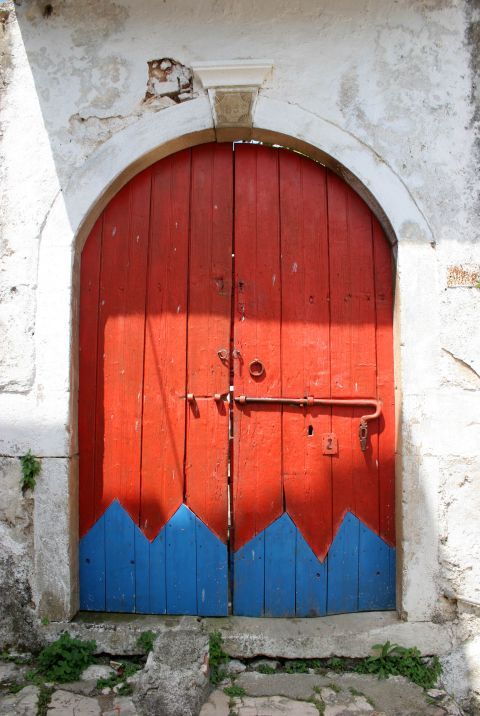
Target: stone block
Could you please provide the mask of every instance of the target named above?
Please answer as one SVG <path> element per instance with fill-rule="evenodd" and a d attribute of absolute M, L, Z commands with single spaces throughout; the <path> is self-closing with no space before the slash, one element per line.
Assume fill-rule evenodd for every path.
<path fill-rule="evenodd" d="M 99 703 L 96 698 L 87 697 L 77 694 L 61 690 L 58 690 L 53 693 L 48 710 L 48 716 L 100 716 L 102 711 Z"/>
<path fill-rule="evenodd" d="M 37 716 L 40 689 L 36 686 L 32 685 L 24 688 L 16 694 L 14 694 L 4 697 L 0 697 L 0 716 Z"/>
<path fill-rule="evenodd" d="M 93 664 L 86 668 L 81 674 L 80 679 L 83 681 L 95 680 L 108 678 L 116 673 L 114 669 L 110 666 L 102 664 Z"/>
<path fill-rule="evenodd" d="M 181 628 L 172 629 L 166 637 L 159 637 L 155 642 L 153 651 L 149 655 L 146 666 L 142 673 L 135 690 L 134 701 L 140 714 L 161 714 L 165 716 L 196 716 L 207 697 L 210 687 L 208 676 L 208 636 L 202 632 L 199 622 L 188 631 Z"/>

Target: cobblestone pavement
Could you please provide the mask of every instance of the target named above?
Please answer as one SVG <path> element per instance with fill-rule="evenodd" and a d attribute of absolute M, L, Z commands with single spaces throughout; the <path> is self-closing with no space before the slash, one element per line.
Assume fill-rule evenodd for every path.
<path fill-rule="evenodd" d="M 391 677 L 382 681 L 373 676 L 350 673 L 340 674 L 332 672 L 322 676 L 314 674 L 289 674 L 282 672 L 268 675 L 252 671 L 245 671 L 236 676 L 234 683 L 237 691 L 244 691 L 242 696 L 227 696 L 221 688 L 215 690 L 201 712 L 201 716 L 319 716 L 348 716 L 353 713 L 362 716 L 460 716 L 464 713 L 454 701 L 442 690 L 436 688 L 426 692 L 402 677 Z"/>
<path fill-rule="evenodd" d="M 254 669 L 269 669 L 274 672 L 278 665 L 275 661 L 259 660 L 248 667 L 238 661 L 231 661 L 229 665 L 230 677 L 213 692 L 201 711 L 201 716 L 320 716 L 348 716 L 353 713 L 359 716 L 460 716 L 464 713 L 444 691 L 436 688 L 426 692 L 402 677 L 380 680 L 375 677 L 351 673 L 340 674 L 333 672 L 321 675 L 316 674 L 260 673 Z M 0 662 L 0 716 L 37 716 L 40 707 L 49 716 L 148 716 L 137 711 L 132 696 L 121 696 L 116 692 L 123 687 L 97 689 L 97 678 L 106 678 L 113 669 L 105 665 L 96 665 L 86 670 L 80 681 L 60 685 L 46 684 L 41 687 L 32 684 L 19 688 L 25 677 L 26 668 L 20 665 Z M 137 676 L 129 678 L 129 686 L 135 690 Z M 167 714 L 152 714 L 152 716 L 170 716 Z M 224 691 L 225 687 L 233 695 L 227 695 Z"/>

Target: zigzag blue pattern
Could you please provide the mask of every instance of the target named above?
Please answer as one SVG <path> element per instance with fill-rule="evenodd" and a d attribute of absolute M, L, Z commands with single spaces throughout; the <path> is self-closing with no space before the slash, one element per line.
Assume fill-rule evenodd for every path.
<path fill-rule="evenodd" d="M 80 542 L 80 605 L 82 610 L 160 614 L 196 614 L 204 616 L 225 616 L 228 612 L 228 548 L 183 504 L 151 543 L 119 503 L 115 500 Z M 285 513 L 235 553 L 230 561 L 233 578 L 233 614 L 248 616 L 320 616 L 345 612 L 395 609 L 395 550 L 351 513 L 347 513 L 323 563 L 319 561 L 289 516 Z"/>
<path fill-rule="evenodd" d="M 376 610 L 390 610 L 395 608 L 395 550 L 386 543 L 354 515 L 348 511 L 333 541 L 328 554 L 323 563 L 317 558 L 288 514 L 284 514 L 236 552 L 233 558 L 234 582 L 234 613 L 242 616 L 303 617 Z"/>
<path fill-rule="evenodd" d="M 228 614 L 228 577 L 227 548 L 185 505 L 181 506 L 151 544 L 118 501 L 114 501 L 80 542 L 80 608 L 84 610 L 137 613 L 166 614 L 196 614 L 204 616 L 221 616 Z"/>

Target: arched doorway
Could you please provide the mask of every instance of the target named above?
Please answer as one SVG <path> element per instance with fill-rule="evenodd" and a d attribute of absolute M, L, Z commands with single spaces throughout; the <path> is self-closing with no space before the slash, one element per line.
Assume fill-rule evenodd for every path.
<path fill-rule="evenodd" d="M 136 176 L 113 198 L 96 223 L 83 249 L 81 275 L 79 434 L 80 449 L 80 559 L 81 609 L 113 611 L 226 615 L 232 600 L 235 615 L 307 616 L 395 607 L 394 496 L 394 426 L 391 249 L 375 217 L 353 190 L 329 170 L 294 152 L 252 144 L 206 144 L 165 158 Z"/>

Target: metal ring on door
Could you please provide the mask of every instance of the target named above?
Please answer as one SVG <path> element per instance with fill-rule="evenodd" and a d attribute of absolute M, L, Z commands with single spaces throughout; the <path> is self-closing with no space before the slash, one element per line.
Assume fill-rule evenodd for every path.
<path fill-rule="evenodd" d="M 252 377 L 261 377 L 265 372 L 265 368 L 263 362 L 257 358 L 255 358 L 250 362 L 249 367 L 249 372 Z"/>

